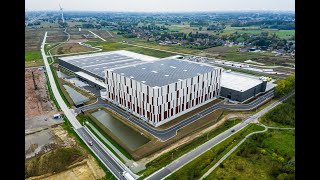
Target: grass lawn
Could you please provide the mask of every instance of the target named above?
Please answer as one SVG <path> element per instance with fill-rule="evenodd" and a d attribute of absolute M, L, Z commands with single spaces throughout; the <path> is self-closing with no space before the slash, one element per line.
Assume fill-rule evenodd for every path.
<path fill-rule="evenodd" d="M 42 59 L 42 56 L 40 51 L 33 51 L 29 52 L 25 52 L 25 61 L 29 61 L 40 60 Z"/>
<path fill-rule="evenodd" d="M 40 59 L 39 60 L 29 61 L 25 61 L 25 66 L 26 68 L 31 67 L 36 67 L 44 65 L 43 61 Z"/>
<path fill-rule="evenodd" d="M 186 165 L 165 179 L 171 180 L 172 179 L 197 179 L 199 178 L 205 173 L 221 158 L 248 134 L 252 133 L 250 132 L 260 131 L 264 129 L 262 126 L 260 126 L 253 124 L 249 124 L 248 126 L 238 132 L 212 148 L 208 151 L 198 157 L 190 162 Z"/>
<path fill-rule="evenodd" d="M 295 167 L 295 132 L 292 130 L 270 130 L 270 129 L 266 132 L 261 134 L 257 134 L 251 137 L 244 143 L 230 156 L 205 179 L 258 179 L 256 180 L 265 179 L 294 179 Z"/>

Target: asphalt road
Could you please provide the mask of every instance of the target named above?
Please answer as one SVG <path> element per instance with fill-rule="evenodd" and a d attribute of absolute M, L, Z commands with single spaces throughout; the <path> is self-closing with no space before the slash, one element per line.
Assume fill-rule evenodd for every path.
<path fill-rule="evenodd" d="M 61 109 L 64 113 L 65 115 L 68 119 L 75 131 L 86 143 L 89 139 L 93 141 L 93 146 L 87 145 L 92 151 L 104 164 L 112 173 L 113 175 L 117 177 L 117 179 L 126 179 L 120 174 L 125 171 L 126 171 L 132 175 L 136 179 L 139 177 L 131 172 L 124 164 L 105 147 L 103 147 L 102 143 L 92 134 L 87 131 L 79 122 L 76 118 L 74 113 L 67 106 L 63 100 L 57 88 L 47 57 L 44 50 L 44 46 L 46 39 L 47 35 L 46 31 L 41 47 L 41 51 L 50 84 L 52 90 L 55 98 Z"/>
<path fill-rule="evenodd" d="M 254 109 L 258 107 L 264 103 L 268 100 L 273 97 L 273 91 L 270 91 L 251 102 L 247 104 L 224 104 L 224 101 L 223 101 L 208 108 L 196 114 L 177 124 L 165 130 L 159 130 L 155 129 L 148 124 L 142 120 L 132 115 L 128 112 L 122 109 L 113 103 L 109 103 L 100 101 L 98 103 L 78 108 L 74 111 L 77 113 L 81 113 L 79 112 L 89 110 L 94 108 L 103 107 L 109 108 L 118 114 L 139 126 L 154 136 L 162 141 L 165 141 L 173 137 L 177 134 L 177 131 L 185 126 L 190 124 L 209 114 L 218 109 L 223 108 L 233 110 L 238 110 L 245 111 Z"/>
<path fill-rule="evenodd" d="M 168 176 L 182 167 L 191 161 L 196 158 L 210 149 L 214 146 L 223 141 L 232 135 L 246 126 L 250 123 L 255 121 L 260 117 L 273 108 L 293 94 L 291 92 L 290 94 L 276 101 L 257 113 L 253 115 L 248 117 L 247 119 L 240 123 L 234 126 L 215 137 L 186 154 L 182 156 L 165 167 L 164 167 L 158 171 L 146 178 L 146 179 L 151 180 L 159 180 L 164 178 Z M 232 130 L 236 130 L 234 132 L 230 131 Z"/>
<path fill-rule="evenodd" d="M 125 178 L 120 173 L 124 171 L 121 166 L 114 161 L 104 150 L 100 145 L 95 139 L 91 137 L 91 135 L 84 127 L 77 129 L 78 132 L 81 137 L 82 135 L 82 137 L 86 144 L 90 140 L 92 140 L 92 146 L 88 145 L 88 146 L 96 156 L 98 156 L 101 161 L 108 167 L 110 171 L 115 172 L 113 173 L 118 179 L 125 180 Z"/>

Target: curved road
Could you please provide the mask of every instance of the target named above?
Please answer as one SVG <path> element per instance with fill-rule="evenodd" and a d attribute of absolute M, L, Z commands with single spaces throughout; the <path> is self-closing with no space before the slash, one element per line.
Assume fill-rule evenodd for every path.
<path fill-rule="evenodd" d="M 243 122 L 239 123 L 225 131 L 199 146 L 193 150 L 183 155 L 171 163 L 159 170 L 147 177 L 146 179 L 151 180 L 157 180 L 164 179 L 171 174 L 177 171 L 185 165 L 209 150 L 210 149 L 216 145 L 222 142 L 235 133 L 246 127 L 249 123 L 257 122 L 257 119 L 266 113 L 270 110 L 275 107 L 281 103 L 289 97 L 295 93 L 293 92 L 277 100 L 260 111 L 251 116 L 250 116 L 245 120 Z"/>
<path fill-rule="evenodd" d="M 100 101 L 96 104 L 86 106 L 78 108 L 74 111 L 77 113 L 95 108 L 101 107 L 105 107 L 110 109 L 116 113 L 132 122 L 145 130 L 154 136 L 162 141 L 165 141 L 173 137 L 177 134 L 177 131 L 185 126 L 190 124 L 211 113 L 219 109 L 223 108 L 231 110 L 248 111 L 256 108 L 272 98 L 273 96 L 273 91 L 270 91 L 253 101 L 247 104 L 240 104 L 236 105 L 224 104 L 224 101 L 216 104 L 194 115 L 175 125 L 167 129 L 163 130 L 157 130 L 152 127 L 146 122 L 132 115 L 128 112 L 122 109 L 116 105 L 112 103 L 108 103 Z"/>

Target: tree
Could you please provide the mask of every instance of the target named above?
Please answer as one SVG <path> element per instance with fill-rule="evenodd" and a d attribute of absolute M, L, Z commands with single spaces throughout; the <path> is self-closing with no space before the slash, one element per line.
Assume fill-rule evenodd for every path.
<path fill-rule="evenodd" d="M 275 88 L 275 95 L 276 97 L 280 97 L 283 96 L 291 91 L 295 88 L 295 76 L 293 73 L 292 75 L 282 80 L 281 80 L 278 82 L 276 87 Z"/>

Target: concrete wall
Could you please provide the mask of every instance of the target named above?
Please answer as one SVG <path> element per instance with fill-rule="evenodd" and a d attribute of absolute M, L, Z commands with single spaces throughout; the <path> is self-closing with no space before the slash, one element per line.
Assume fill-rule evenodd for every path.
<path fill-rule="evenodd" d="M 221 87 L 221 89 L 220 96 L 231 99 L 232 100 L 240 102 L 242 102 L 252 97 L 253 97 L 261 92 L 264 92 L 266 89 L 266 81 L 260 81 L 262 82 L 258 85 L 247 90 L 243 92 L 237 91 L 232 89 L 224 88 L 226 87 Z M 232 96 L 229 98 L 228 95 Z"/>

